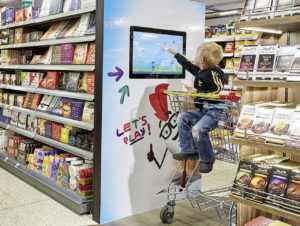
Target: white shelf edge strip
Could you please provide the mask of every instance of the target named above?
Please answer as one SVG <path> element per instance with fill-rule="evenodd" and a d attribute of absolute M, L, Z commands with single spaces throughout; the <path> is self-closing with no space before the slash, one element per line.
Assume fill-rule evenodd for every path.
<path fill-rule="evenodd" d="M 2 45 L 0 48 L 1 49 L 5 49 L 22 48 L 28 47 L 47 46 L 60 44 L 71 43 L 90 42 L 95 40 L 95 35 L 91 35 L 89 36 L 79 37 L 63 39 L 58 39 L 41 41 L 18 44 Z"/>
<path fill-rule="evenodd" d="M 4 128 L 13 132 L 15 132 L 30 138 L 34 138 L 35 134 L 28 131 L 24 129 L 11 125 L 1 122 L 0 121 L 0 125 L 3 129 Z"/>
<path fill-rule="evenodd" d="M 22 108 L 15 106 L 8 105 L 6 104 L 0 103 L 0 107 L 3 108 L 18 112 L 21 112 L 32 115 L 35 115 L 36 111 L 29 109 Z"/>
<path fill-rule="evenodd" d="M 58 148 L 65 151 L 72 153 L 90 160 L 94 159 L 93 158 L 93 152 L 86 151 L 72 146 L 68 144 L 65 144 L 61 142 L 53 140 L 49 138 L 38 135 L 37 135 L 33 138 L 36 140 Z"/>
<path fill-rule="evenodd" d="M 69 71 L 94 71 L 95 69 L 95 65 L 50 65 L 42 65 L 36 64 L 38 65 L 0 65 L 0 69 L 14 69 L 33 70 L 42 70 Z"/>
<path fill-rule="evenodd" d="M 84 129 L 92 131 L 94 129 L 94 125 L 91 123 L 89 123 L 81 121 L 71 119 L 62 117 L 56 115 L 52 115 L 47 113 L 39 112 L 37 111 L 35 115 L 37 117 L 46 119 L 57 122 L 62 123 L 73 126 Z"/>
<path fill-rule="evenodd" d="M 66 17 L 69 17 L 79 15 L 93 11 L 97 10 L 96 9 L 96 6 L 92 6 L 94 7 L 89 7 L 85 9 L 80 9 L 67 12 L 63 13 L 56 14 L 48 16 L 42 17 L 35 19 L 18 23 L 14 23 L 2 26 L 0 26 L 0 30 L 16 27 L 20 27 L 28 25 L 37 24 L 53 20 L 62 19 Z"/>

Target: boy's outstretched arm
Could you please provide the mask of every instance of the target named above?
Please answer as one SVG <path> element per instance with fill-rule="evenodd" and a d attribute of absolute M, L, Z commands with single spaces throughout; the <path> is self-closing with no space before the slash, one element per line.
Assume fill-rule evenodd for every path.
<path fill-rule="evenodd" d="M 195 76 L 199 71 L 201 69 L 186 58 L 186 57 L 180 54 L 172 48 L 168 48 L 168 51 L 174 55 L 179 64 L 181 64 L 183 68 L 187 70 Z"/>

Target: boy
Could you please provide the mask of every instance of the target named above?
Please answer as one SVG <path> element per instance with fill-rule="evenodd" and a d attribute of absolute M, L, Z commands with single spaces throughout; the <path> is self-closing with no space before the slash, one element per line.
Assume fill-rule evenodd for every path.
<path fill-rule="evenodd" d="M 209 107 L 203 103 L 196 105 L 199 110 L 190 110 L 179 115 L 178 128 L 179 137 L 181 149 L 181 153 L 175 154 L 172 157 L 177 160 L 181 160 L 194 159 L 200 156 L 200 164 L 199 169 L 200 173 L 207 173 L 212 170 L 215 159 L 212 147 L 208 133 L 218 127 L 217 126 L 222 114 L 224 105 L 216 101 L 206 101 L 209 103 Z M 215 43 L 203 43 L 198 48 L 195 58 L 194 65 L 182 55 L 178 53 L 173 49 L 169 47 L 168 51 L 173 54 L 179 63 L 187 70 L 195 76 L 194 87 L 198 93 L 219 93 L 223 88 L 225 79 L 223 71 L 216 66 L 223 59 L 223 51 L 221 47 Z M 199 98 L 195 100 L 199 103 Z"/>

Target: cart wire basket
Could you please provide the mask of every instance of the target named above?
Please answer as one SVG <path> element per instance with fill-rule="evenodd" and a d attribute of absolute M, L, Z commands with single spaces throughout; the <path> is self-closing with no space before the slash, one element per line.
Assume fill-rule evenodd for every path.
<path fill-rule="evenodd" d="M 216 159 L 227 162 L 234 163 L 238 163 L 238 146 L 230 142 L 230 138 L 233 133 L 240 112 L 239 99 L 241 99 L 232 92 L 223 92 L 219 94 L 214 94 L 208 93 L 206 94 L 171 91 L 167 90 L 162 90 L 163 93 L 167 95 L 169 104 L 170 104 L 173 111 L 178 113 L 178 115 L 189 110 L 197 110 L 196 106 L 203 105 L 203 108 L 209 108 L 210 106 L 209 100 L 214 100 L 214 104 L 219 102 L 223 104 L 223 113 L 217 128 L 209 133 L 210 138 L 215 156 Z M 200 211 L 215 209 L 220 219 L 224 220 L 224 214 L 225 214 L 228 225 L 236 225 L 236 203 L 229 200 L 228 195 L 231 187 L 216 189 L 204 192 L 197 190 L 190 189 L 191 181 L 200 163 L 198 158 L 193 157 L 189 160 L 196 160 L 196 163 L 188 178 L 186 168 L 187 164 L 187 160 L 180 161 L 167 187 L 167 204 L 162 209 L 160 213 L 161 222 L 168 224 L 172 223 L 173 219 L 176 202 L 182 201 L 188 199 L 193 208 L 199 208 Z M 181 181 L 181 185 L 176 185 L 172 183 L 173 179 L 180 170 L 181 166 L 183 170 Z"/>

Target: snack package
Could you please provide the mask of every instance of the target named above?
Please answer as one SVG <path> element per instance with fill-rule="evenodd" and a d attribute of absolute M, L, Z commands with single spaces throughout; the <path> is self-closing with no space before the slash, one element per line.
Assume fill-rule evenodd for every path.
<path fill-rule="evenodd" d="M 14 126 L 18 126 L 19 112 L 13 111 L 12 111 L 11 115 L 11 119 L 10 124 Z"/>
<path fill-rule="evenodd" d="M 23 108 L 21 107 L 23 107 L 24 99 L 25 101 L 25 96 L 17 96 L 17 107 Z"/>
<path fill-rule="evenodd" d="M 64 98 L 62 104 L 62 116 L 68 118 L 70 118 L 71 114 L 71 100 L 69 99 Z"/>
<path fill-rule="evenodd" d="M 61 47 L 61 64 L 72 64 L 73 62 L 74 48 L 73 44 L 62 44 Z"/>
<path fill-rule="evenodd" d="M 95 73 L 91 72 L 90 72 L 88 77 L 87 86 L 87 93 L 90 94 L 94 94 L 95 92 L 94 88 L 95 86 Z"/>
<path fill-rule="evenodd" d="M 9 97 L 9 104 L 10 106 L 14 106 L 15 104 L 15 97 L 17 97 L 13 94 L 10 94 Z"/>
<path fill-rule="evenodd" d="M 25 17 L 26 22 L 27 21 L 32 19 L 32 13 L 33 7 L 31 6 L 26 8 L 25 8 L 24 12 L 25 11 L 24 15 Z"/>
<path fill-rule="evenodd" d="M 52 122 L 47 121 L 44 123 L 45 127 L 45 137 L 52 139 Z"/>
<path fill-rule="evenodd" d="M 82 113 L 84 104 L 84 101 L 78 100 L 71 100 L 71 117 L 72 119 L 81 121 L 82 117 Z"/>
<path fill-rule="evenodd" d="M 56 38 L 64 38 L 64 37 L 72 28 L 79 19 L 72 19 L 70 20 L 69 20 L 65 27 L 57 34 Z"/>
<path fill-rule="evenodd" d="M 50 89 L 56 89 L 58 85 L 60 74 L 61 73 L 53 71 L 51 72 L 47 72 L 47 74 L 45 78 L 41 84 L 41 88 Z"/>
<path fill-rule="evenodd" d="M 47 111 L 53 98 L 53 96 L 48 95 L 44 95 L 37 109 L 38 110 L 43 111 Z"/>
<path fill-rule="evenodd" d="M 82 121 L 92 123 L 94 123 L 94 102 L 90 102 L 86 101 L 84 107 L 82 118 Z"/>
<path fill-rule="evenodd" d="M 79 79 L 81 74 L 78 72 L 68 72 L 67 77 L 67 81 L 66 88 L 64 88 L 68 91 L 76 92 L 79 85 Z"/>
<path fill-rule="evenodd" d="M 298 167 L 297 169 L 293 169 L 290 173 L 290 175 L 286 191 L 286 198 L 287 198 L 291 201 L 286 201 L 284 208 L 290 211 L 298 213 L 300 212 L 300 170 Z"/>
<path fill-rule="evenodd" d="M 27 104 L 28 105 L 24 106 L 25 108 L 30 109 L 33 102 L 34 96 L 35 94 L 34 93 L 30 93 Z"/>
<path fill-rule="evenodd" d="M 25 14 L 24 10 L 19 10 L 15 12 L 15 23 L 19 23 L 25 21 Z"/>
<path fill-rule="evenodd" d="M 39 117 L 37 122 L 38 124 L 37 129 L 37 133 L 42 136 L 45 136 L 45 123 L 47 120 L 40 118 Z"/>
<path fill-rule="evenodd" d="M 289 129 L 287 135 L 288 133 L 289 140 L 285 141 L 284 144 L 284 145 L 289 146 L 300 147 L 299 141 L 300 139 L 300 112 L 296 111 L 294 112 L 293 112 Z M 295 141 L 295 143 L 292 142 Z"/>
<path fill-rule="evenodd" d="M 61 96 L 57 102 L 56 102 L 55 106 L 51 109 L 51 113 L 61 116 L 62 116 L 63 109 L 61 108 L 63 108 L 63 104 L 64 98 L 61 98 Z"/>
<path fill-rule="evenodd" d="M 34 133 L 37 127 L 37 118 L 32 115 L 29 115 L 28 118 L 28 131 Z"/>
<path fill-rule="evenodd" d="M 226 64 L 225 69 L 233 69 L 233 62 L 232 58 L 227 58 L 226 60 Z"/>
<path fill-rule="evenodd" d="M 16 28 L 15 30 L 15 34 L 14 43 L 17 44 L 21 44 L 23 41 L 23 35 L 25 32 L 24 33 L 24 28 Z"/>
<path fill-rule="evenodd" d="M 274 64 L 275 66 L 275 61 L 277 50 L 277 45 L 267 45 L 265 46 L 259 46 L 259 52 L 257 68 L 257 72 L 266 73 L 268 73 L 273 72 Z M 256 79 L 260 79 L 271 80 L 271 75 L 269 74 L 261 75 L 257 76 L 256 75 Z"/>
<path fill-rule="evenodd" d="M 53 46 L 52 54 L 51 63 L 52 64 L 61 64 L 61 47 L 60 45 L 57 45 Z"/>
<path fill-rule="evenodd" d="M 77 19 L 76 21 L 70 29 L 64 34 L 64 38 L 71 38 L 76 37 L 77 31 L 79 29 L 80 19 Z"/>
<path fill-rule="evenodd" d="M 27 33 L 23 34 L 23 43 L 29 43 L 30 41 L 30 33 Z"/>
<path fill-rule="evenodd" d="M 38 64 L 38 62 L 42 56 L 40 55 L 34 55 L 30 63 L 31 65 L 34 64 Z"/>
<path fill-rule="evenodd" d="M 31 32 L 30 35 L 30 40 L 31 42 L 35 42 L 40 41 L 41 37 L 42 37 L 43 33 L 42 31 L 33 31 L 35 32 Z"/>
<path fill-rule="evenodd" d="M 279 74 L 280 74 L 278 78 L 277 76 L 274 78 L 272 79 L 279 78 L 280 80 L 280 75 L 283 74 L 288 74 L 290 71 L 292 64 L 293 59 L 298 47 L 299 46 L 295 45 L 293 46 L 283 46 L 279 48 L 278 47 L 277 53 L 276 62 L 274 71 Z M 286 77 L 285 75 L 284 77 Z"/>
<path fill-rule="evenodd" d="M 31 110 L 36 110 L 36 109 L 39 105 L 42 95 L 40 94 L 34 94 L 34 96 L 31 106 Z"/>
<path fill-rule="evenodd" d="M 95 64 L 95 43 L 91 43 L 90 42 L 87 56 L 86 63 L 86 64 L 93 65 Z"/>
<path fill-rule="evenodd" d="M 59 141 L 60 141 L 61 137 L 61 134 L 62 124 L 54 123 L 52 123 L 52 139 Z"/>
<path fill-rule="evenodd" d="M 241 58 L 240 62 L 239 73 L 239 79 L 246 79 L 247 72 L 253 72 L 256 67 L 257 62 L 256 58 L 258 49 L 257 46 L 244 46 L 243 49 Z M 250 77 L 251 79 L 251 76 Z"/>
<path fill-rule="evenodd" d="M 14 40 L 15 34 L 14 29 L 10 29 L 9 32 L 9 44 L 14 44 Z"/>
<path fill-rule="evenodd" d="M 70 128 L 65 126 L 66 127 L 62 127 L 61 130 L 61 136 L 60 141 L 67 144 L 69 143 L 69 136 Z"/>
<path fill-rule="evenodd" d="M 256 106 L 254 105 L 243 105 L 237 125 L 237 127 L 234 132 L 234 136 L 245 138 L 245 133 L 247 133 L 247 135 L 249 131 L 252 127 L 255 116 Z M 245 131 L 246 130 L 248 131 Z"/>
<path fill-rule="evenodd" d="M 86 58 L 87 57 L 88 43 L 83 43 L 85 44 L 76 44 L 74 52 L 73 64 L 85 64 Z"/>
<path fill-rule="evenodd" d="M 285 108 L 276 108 L 273 119 L 268 132 L 266 135 L 268 138 L 267 137 L 267 142 L 275 143 L 279 144 L 283 144 L 286 139 L 290 139 L 287 135 L 289 129 L 291 125 L 292 116 L 295 111 L 296 110 L 292 107 L 288 108 L 288 107 Z"/>
<path fill-rule="evenodd" d="M 84 73 L 80 80 L 79 79 L 78 87 L 78 91 L 87 92 L 87 83 L 89 75 L 89 72 L 84 72 Z"/>
<path fill-rule="evenodd" d="M 234 47 L 234 42 L 226 42 L 226 44 L 224 50 L 225 53 L 233 53 L 235 48 Z"/>
<path fill-rule="evenodd" d="M 27 129 L 28 115 L 28 114 L 20 112 L 19 114 L 18 127 L 22 128 L 23 129 Z"/>

